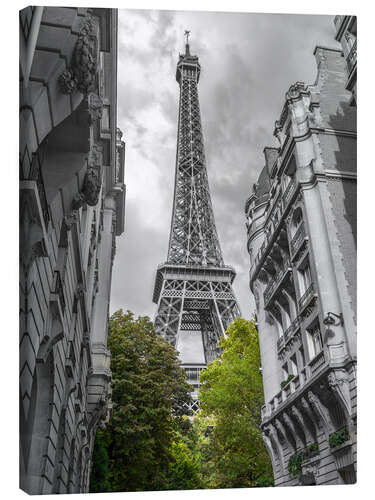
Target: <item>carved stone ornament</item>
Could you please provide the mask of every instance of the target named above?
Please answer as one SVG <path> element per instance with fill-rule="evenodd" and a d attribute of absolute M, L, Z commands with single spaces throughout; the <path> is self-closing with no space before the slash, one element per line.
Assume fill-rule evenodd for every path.
<path fill-rule="evenodd" d="M 254 290 L 254 297 L 257 310 L 259 310 L 259 295 L 257 287 L 255 287 Z"/>
<path fill-rule="evenodd" d="M 98 43 L 93 20 L 89 15 L 83 22 L 73 54 L 71 64 L 59 77 L 59 81 L 60 89 L 63 94 L 71 94 L 74 89 L 86 94 L 94 90 L 96 86 L 97 62 L 97 51 Z"/>
<path fill-rule="evenodd" d="M 98 204 L 102 181 L 101 168 L 101 149 L 98 145 L 93 145 L 89 154 L 87 170 L 84 178 L 82 190 L 78 194 L 73 201 L 73 209 L 78 209 L 85 203 L 90 206 L 94 206 Z"/>
<path fill-rule="evenodd" d="M 100 120 L 102 116 L 103 108 L 103 102 L 100 96 L 93 92 L 92 92 L 88 94 L 87 99 L 88 103 L 89 123 L 91 124 L 98 120 Z"/>
<path fill-rule="evenodd" d="M 303 91 L 305 86 L 304 83 L 300 82 L 296 82 L 295 84 L 291 85 L 287 93 L 286 94 L 286 98 L 287 100 L 291 99 L 295 99 L 299 97 L 301 92 L 302 91 Z"/>
<path fill-rule="evenodd" d="M 309 402 L 312 406 L 315 412 L 320 419 L 325 429 L 330 432 L 333 430 L 332 422 L 328 411 L 321 402 L 319 398 L 312 391 L 308 391 L 307 398 Z"/>
<path fill-rule="evenodd" d="M 334 392 L 337 398 L 349 418 L 351 415 L 351 403 L 349 383 L 349 378 L 346 370 L 342 369 L 335 369 L 328 374 L 327 379 L 329 386 Z"/>
<path fill-rule="evenodd" d="M 277 139 L 280 145 L 281 148 L 283 144 L 285 139 L 285 135 L 283 132 L 283 127 L 280 121 L 276 121 L 275 124 L 274 135 Z"/>
<path fill-rule="evenodd" d="M 308 485 L 315 484 L 319 474 L 319 464 L 320 460 L 319 457 L 310 460 L 306 462 L 302 465 L 302 473 L 300 477 L 300 481 L 301 485 Z"/>

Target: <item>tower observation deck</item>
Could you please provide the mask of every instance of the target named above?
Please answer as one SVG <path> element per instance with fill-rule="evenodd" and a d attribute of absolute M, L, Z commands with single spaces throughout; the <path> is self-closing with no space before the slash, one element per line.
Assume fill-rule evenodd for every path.
<path fill-rule="evenodd" d="M 187 37 L 184 55 L 180 53 L 175 77 L 180 87 L 178 128 L 174 196 L 167 261 L 157 268 L 153 299 L 158 306 L 155 322 L 155 331 L 177 348 L 183 366 L 187 373 L 189 383 L 194 386 L 192 410 L 198 410 L 199 371 L 221 354 L 217 342 L 232 321 L 240 314 L 236 299 L 232 289 L 232 284 L 236 274 L 233 268 L 224 264 L 223 258 L 217 233 L 209 188 L 205 159 L 198 93 L 198 85 L 200 74 L 200 64 L 197 56 L 191 55 L 188 40 L 189 31 L 184 33 Z"/>

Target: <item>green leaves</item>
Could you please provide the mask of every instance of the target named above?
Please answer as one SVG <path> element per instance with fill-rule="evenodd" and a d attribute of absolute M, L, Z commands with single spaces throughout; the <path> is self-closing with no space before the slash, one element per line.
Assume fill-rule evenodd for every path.
<path fill-rule="evenodd" d="M 288 385 L 290 381 L 294 379 L 295 375 L 291 374 L 289 374 L 287 378 L 285 379 L 287 380 L 283 380 L 280 384 L 281 389 L 283 389 Z"/>
<path fill-rule="evenodd" d="M 345 427 L 344 427 L 331 434 L 330 433 L 329 440 L 328 440 L 330 448 L 335 448 L 342 445 L 350 439 L 350 436 L 347 428 Z"/>
<path fill-rule="evenodd" d="M 259 369 L 261 363 L 260 356 L 257 331 L 253 322 L 238 318 L 231 325 L 228 329 L 226 338 L 221 339 L 220 346 L 223 351 L 221 357 L 208 365 L 207 369 L 201 373 L 200 406 L 203 416 L 211 416 L 215 423 L 207 445 L 210 449 L 211 459 L 215 473 L 212 481 L 215 488 L 228 487 L 248 487 L 269 485 L 273 484 L 271 463 L 262 440 L 260 428 L 260 415 L 263 402 L 263 392 L 262 381 Z"/>
<path fill-rule="evenodd" d="M 152 323 L 146 316 L 135 319 L 131 312 L 124 313 L 120 310 L 113 314 L 109 321 L 108 345 L 112 354 L 111 366 L 112 374 L 112 396 L 113 406 L 112 417 L 100 439 L 104 439 L 106 449 L 108 456 L 108 470 L 107 479 L 110 486 L 107 491 L 143 491 L 167 489 L 169 484 L 169 469 L 176 459 L 173 455 L 175 430 L 175 420 L 187 412 L 184 404 L 190 401 L 190 387 L 186 382 L 185 374 L 178 361 L 176 350 L 155 333 Z M 98 480 L 95 460 L 90 484 L 94 484 Z"/>
<path fill-rule="evenodd" d="M 108 479 L 108 455 L 103 435 L 103 431 L 99 429 L 97 433 L 92 457 L 93 465 L 90 482 L 90 493 L 98 493 L 105 492 L 109 491 L 110 487 Z"/>
<path fill-rule="evenodd" d="M 113 407 L 112 418 L 104 431 L 98 432 L 90 487 L 98 491 L 148 491 L 153 490 L 268 486 L 273 484 L 271 463 L 262 441 L 260 429 L 260 412 L 263 401 L 262 379 L 259 371 L 260 357 L 257 332 L 253 323 L 239 318 L 229 327 L 226 338 L 220 341 L 223 352 L 220 358 L 209 365 L 201 374 L 200 411 L 193 421 L 186 416 L 186 404 L 190 399 L 190 386 L 186 383 L 185 372 L 180 368 L 175 349 L 156 335 L 152 324 L 148 318 L 135 318 L 131 312 L 118 311 L 110 318 L 108 344 L 112 354 L 111 368 L 113 376 L 112 393 Z"/>

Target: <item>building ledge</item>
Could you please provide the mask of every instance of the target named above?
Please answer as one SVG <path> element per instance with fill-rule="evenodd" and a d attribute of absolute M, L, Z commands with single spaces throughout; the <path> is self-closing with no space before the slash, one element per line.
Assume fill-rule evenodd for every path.
<path fill-rule="evenodd" d="M 302 385 L 300 379 L 301 373 L 297 375 L 280 391 L 270 400 L 268 404 L 262 407 L 261 424 L 262 426 L 276 417 L 303 395 L 307 393 L 317 382 L 328 374 L 328 372 L 341 368 L 345 368 L 348 364 L 357 362 L 356 360 L 348 356 L 340 363 L 329 361 L 329 355 L 328 351 L 322 351 L 310 361 L 307 366 L 310 372 Z M 321 359 L 321 353 L 323 353 L 323 362 Z"/>

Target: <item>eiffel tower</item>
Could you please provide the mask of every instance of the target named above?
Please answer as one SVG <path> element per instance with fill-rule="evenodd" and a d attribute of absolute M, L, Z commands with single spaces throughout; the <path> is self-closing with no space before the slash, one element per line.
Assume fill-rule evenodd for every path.
<path fill-rule="evenodd" d="M 180 87 L 179 111 L 174 199 L 167 262 L 158 266 L 154 289 L 153 300 L 158 306 L 155 322 L 155 330 L 178 350 L 181 364 L 187 373 L 188 382 L 194 387 L 192 410 L 196 411 L 198 407 L 199 373 L 210 361 L 221 355 L 217 342 L 229 325 L 240 313 L 232 288 L 232 284 L 236 274 L 233 268 L 224 264 L 215 224 L 206 169 L 198 93 L 198 85 L 200 74 L 200 65 L 197 56 L 190 55 L 189 32 L 186 31 L 185 54 L 180 54 L 176 74 L 176 79 Z"/>

